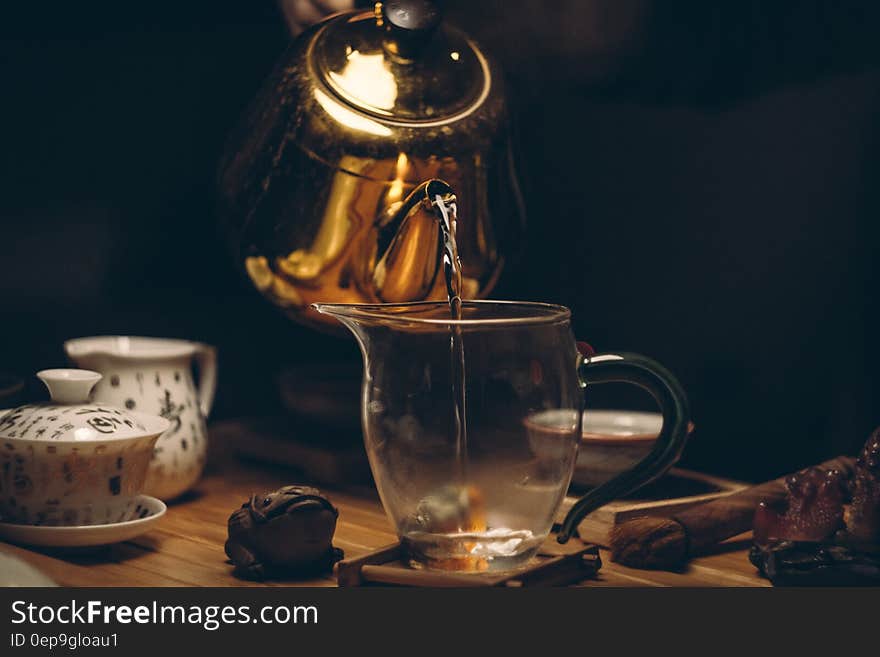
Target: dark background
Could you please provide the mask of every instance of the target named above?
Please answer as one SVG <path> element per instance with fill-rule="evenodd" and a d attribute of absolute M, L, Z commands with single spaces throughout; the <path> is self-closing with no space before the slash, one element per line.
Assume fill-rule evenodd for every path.
<path fill-rule="evenodd" d="M 880 423 L 876 302 L 880 160 L 879 6 L 871 2 L 655 2 L 647 1 L 483 2 L 449 2 L 449 15 L 502 60 L 508 74 L 529 214 L 528 261 L 511 265 L 493 296 L 560 302 L 573 308 L 576 334 L 601 349 L 634 350 L 654 356 L 680 376 L 690 396 L 699 435 L 686 454 L 686 465 L 754 480 L 860 446 L 871 428 Z M 221 380 L 215 418 L 277 411 L 276 376 L 280 369 L 326 349 L 355 351 L 351 343 L 292 324 L 250 290 L 232 263 L 214 216 L 215 174 L 225 138 L 288 42 L 287 27 L 273 2 L 114 3 L 40 3 L 0 10 L 0 100 L 0 220 L 2 227 L 0 369 L 22 375 L 63 362 L 62 340 L 90 334 L 142 334 L 194 338 L 218 345 L 221 357 Z"/>

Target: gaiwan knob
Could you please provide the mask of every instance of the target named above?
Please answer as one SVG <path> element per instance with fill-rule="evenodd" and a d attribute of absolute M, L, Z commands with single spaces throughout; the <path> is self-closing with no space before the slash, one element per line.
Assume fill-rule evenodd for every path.
<path fill-rule="evenodd" d="M 42 370 L 35 375 L 47 386 L 52 401 L 59 404 L 80 404 L 88 402 L 93 388 L 101 380 L 102 375 L 97 372 L 88 370 L 59 368 Z"/>

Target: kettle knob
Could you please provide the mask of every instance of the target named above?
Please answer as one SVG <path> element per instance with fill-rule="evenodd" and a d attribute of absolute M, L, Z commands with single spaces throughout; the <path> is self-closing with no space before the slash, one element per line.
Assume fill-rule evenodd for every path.
<path fill-rule="evenodd" d="M 386 44 L 393 53 L 403 58 L 410 59 L 417 55 L 426 42 L 428 42 L 442 21 L 442 14 L 440 10 L 439 3 L 428 0 L 389 0 L 381 3 L 382 21 L 391 40 Z"/>

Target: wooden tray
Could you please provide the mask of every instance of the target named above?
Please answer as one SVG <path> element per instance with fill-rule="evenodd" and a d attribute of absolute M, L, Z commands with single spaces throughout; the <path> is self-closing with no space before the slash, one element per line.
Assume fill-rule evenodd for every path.
<path fill-rule="evenodd" d="M 609 545 L 611 530 L 618 524 L 637 517 L 669 515 L 695 505 L 722 497 L 745 488 L 747 484 L 674 467 L 663 478 L 636 492 L 633 497 L 614 501 L 588 515 L 576 529 L 582 540 L 605 547 Z M 570 490 L 557 515 L 557 522 L 561 522 L 568 511 L 577 500 L 578 490 Z"/>
<path fill-rule="evenodd" d="M 357 558 L 344 560 L 335 565 L 335 572 L 340 586 L 348 587 L 375 584 L 434 587 L 497 587 L 560 586 L 574 583 L 593 577 L 602 566 L 598 548 L 573 538 L 567 545 L 558 545 L 554 535 L 550 535 L 529 565 L 518 571 L 498 574 L 467 574 L 413 569 L 404 564 L 404 549 L 398 542 Z"/>

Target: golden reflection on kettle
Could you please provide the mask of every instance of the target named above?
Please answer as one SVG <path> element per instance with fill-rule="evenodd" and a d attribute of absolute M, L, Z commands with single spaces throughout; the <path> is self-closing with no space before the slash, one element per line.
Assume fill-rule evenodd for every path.
<path fill-rule="evenodd" d="M 399 27 L 394 31 L 371 11 L 340 13 L 302 34 L 288 50 L 232 138 L 220 170 L 220 214 L 236 257 L 256 289 L 293 319 L 333 329 L 332 321 L 309 308 L 311 303 L 372 303 L 445 299 L 446 292 L 440 265 L 437 217 L 415 200 L 426 180 L 439 179 L 448 183 L 458 202 L 458 241 L 465 299 L 486 296 L 496 282 L 506 257 L 517 245 L 524 214 L 514 169 L 503 90 L 497 70 L 477 45 L 455 28 L 440 22 L 414 35 Z M 405 41 L 407 58 L 392 44 Z"/>

